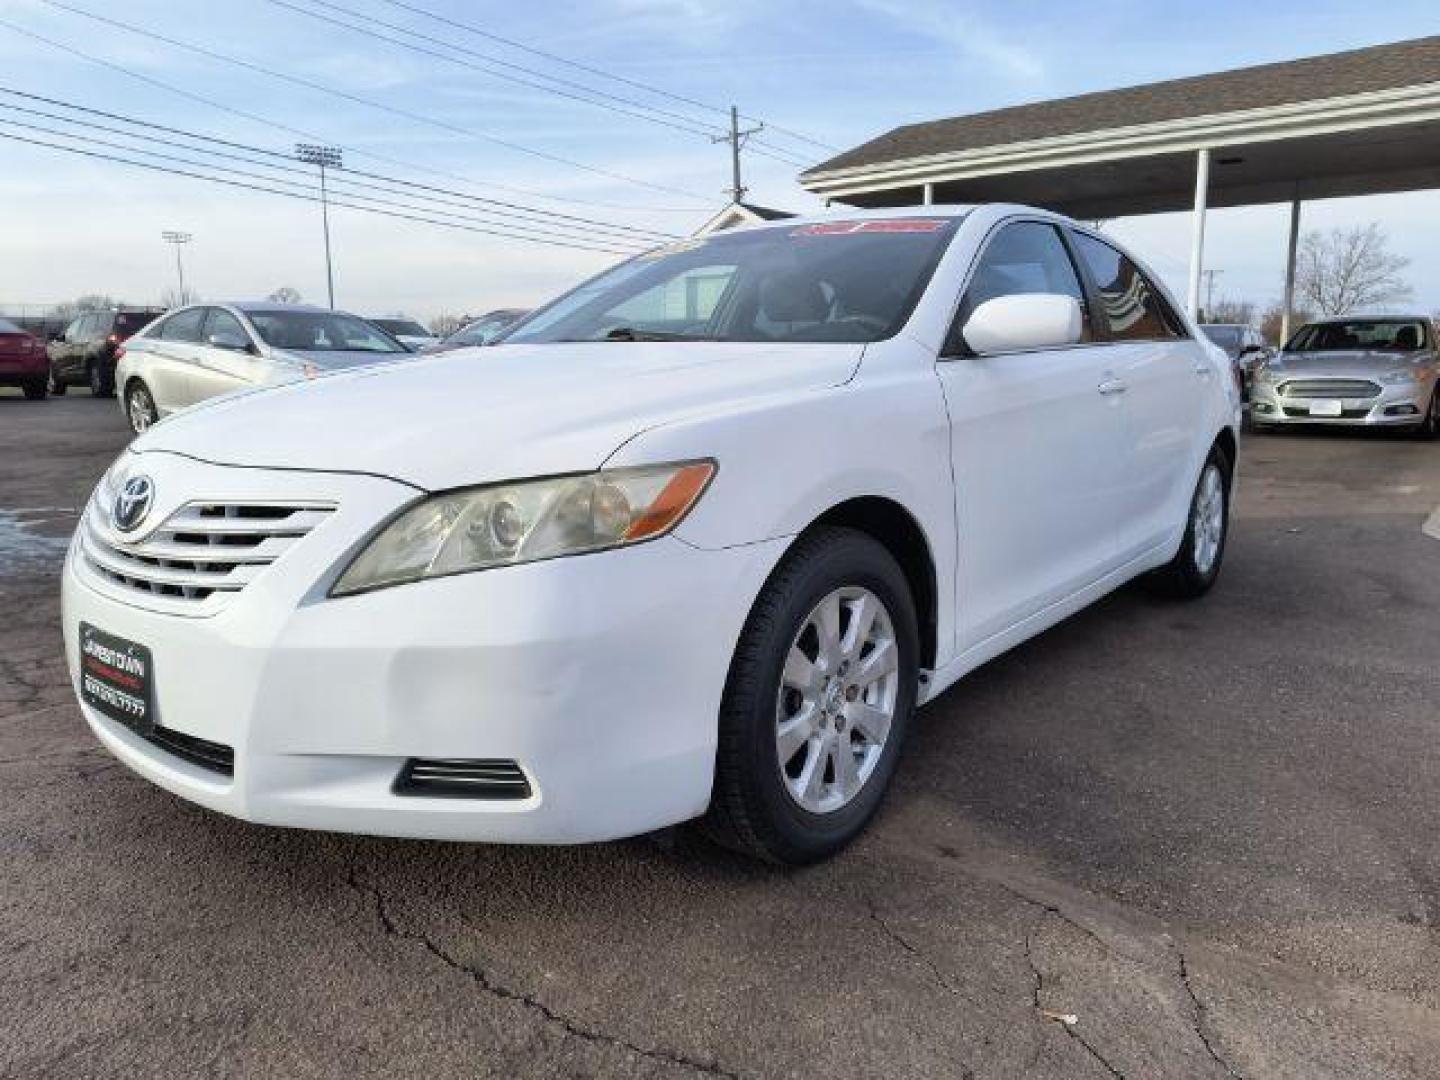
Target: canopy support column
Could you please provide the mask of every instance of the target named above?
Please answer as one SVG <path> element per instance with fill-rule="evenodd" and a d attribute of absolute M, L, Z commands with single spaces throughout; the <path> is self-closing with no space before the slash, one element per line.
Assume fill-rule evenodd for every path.
<path fill-rule="evenodd" d="M 1192 236 L 1189 271 L 1189 286 L 1187 300 L 1187 311 L 1192 319 L 1199 319 L 1199 304 L 1203 266 L 1204 233 L 1207 204 L 1210 157 L 1210 148 L 1202 148 L 1197 151 L 1196 164 L 1196 182 L 1192 222 Z"/>
<path fill-rule="evenodd" d="M 1297 183 L 1295 194 L 1291 202 L 1285 282 L 1280 337 L 1281 346 L 1289 340 L 1294 306 L 1294 296 L 1301 204 Z"/>
<path fill-rule="evenodd" d="M 934 184 L 928 182 L 923 185 L 922 192 L 922 204 L 928 206 L 934 203 Z"/>

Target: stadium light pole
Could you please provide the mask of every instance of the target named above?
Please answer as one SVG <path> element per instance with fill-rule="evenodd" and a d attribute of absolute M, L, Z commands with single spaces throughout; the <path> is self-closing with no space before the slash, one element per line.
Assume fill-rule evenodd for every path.
<path fill-rule="evenodd" d="M 184 231 L 170 230 L 164 230 L 161 234 L 163 240 L 174 246 L 179 287 L 179 291 L 177 297 L 178 303 L 183 305 L 186 301 L 186 292 L 181 251 L 182 247 L 193 239 L 192 234 Z"/>
<path fill-rule="evenodd" d="M 296 143 L 295 154 L 300 161 L 317 166 L 319 171 L 327 277 L 327 291 L 329 307 L 334 308 L 333 272 L 330 237 L 328 222 L 328 195 L 326 181 L 326 168 L 338 168 L 342 166 L 342 150 L 338 147 L 304 143 Z"/>

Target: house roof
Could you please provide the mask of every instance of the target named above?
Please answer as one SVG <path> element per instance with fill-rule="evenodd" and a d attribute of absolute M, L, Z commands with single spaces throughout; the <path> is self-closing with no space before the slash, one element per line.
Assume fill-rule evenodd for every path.
<path fill-rule="evenodd" d="M 739 226 L 786 219 L 794 217 L 793 213 L 746 202 L 731 202 L 699 228 L 694 235 L 701 236 Z"/>
<path fill-rule="evenodd" d="M 977 149 L 1131 126 L 1302 103 L 1440 82 L 1440 35 L 1349 51 L 1071 97 L 903 126 L 809 169 L 801 176 L 811 178 L 839 171 Z"/>

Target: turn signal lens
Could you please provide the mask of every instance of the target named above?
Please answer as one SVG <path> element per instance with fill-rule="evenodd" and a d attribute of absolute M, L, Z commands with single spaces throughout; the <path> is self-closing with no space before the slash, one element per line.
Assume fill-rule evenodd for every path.
<path fill-rule="evenodd" d="M 341 575 L 330 594 L 340 596 L 424 579 L 622 547 L 661 536 L 676 527 L 703 494 L 716 470 L 715 462 L 705 461 L 607 470 L 594 473 L 489 486 L 433 496 L 402 512 L 377 534 Z"/>

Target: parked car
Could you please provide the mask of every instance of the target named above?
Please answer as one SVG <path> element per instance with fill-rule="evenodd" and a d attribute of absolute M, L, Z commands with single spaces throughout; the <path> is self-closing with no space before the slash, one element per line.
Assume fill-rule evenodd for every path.
<path fill-rule="evenodd" d="M 1237 380 L 1241 386 L 1243 399 L 1248 400 L 1251 376 L 1254 368 L 1275 352 L 1266 343 L 1259 330 L 1246 324 L 1232 324 L 1213 323 L 1202 324 L 1201 329 L 1208 338 L 1226 352 L 1234 367 Z"/>
<path fill-rule="evenodd" d="M 608 840 L 699 818 L 713 837 L 765 859 L 799 863 L 826 857 L 859 833 L 891 781 L 912 711 L 979 665 L 1141 574 L 1176 596 L 1199 597 L 1216 581 L 1224 555 L 1240 402 L 1228 370 L 1152 274 L 1104 236 L 1052 213 L 1013 206 L 932 207 L 789 220 L 691 241 L 618 265 L 538 311 L 478 365 L 460 356 L 354 372 L 215 402 L 146 431 L 109 469 L 90 503 L 62 574 L 66 653 L 87 720 L 105 746 L 146 778 L 196 803 L 256 822 L 401 836 L 544 843 Z"/>
<path fill-rule="evenodd" d="M 28 399 L 42 399 L 46 397 L 47 363 L 44 343 L 10 320 L 0 318 L 0 386 L 19 386 Z"/>
<path fill-rule="evenodd" d="M 86 312 L 79 316 L 48 346 L 49 370 L 49 392 L 57 396 L 64 395 L 71 385 L 88 385 L 95 397 L 108 397 L 114 394 L 116 364 L 121 344 L 165 312 L 164 308 L 137 307 Z"/>
<path fill-rule="evenodd" d="M 427 353 L 445 352 L 460 348 L 486 346 L 493 343 L 508 329 L 529 313 L 526 309 L 497 309 L 467 324 L 442 340 L 422 350 Z"/>
<path fill-rule="evenodd" d="M 1252 423 L 1258 432 L 1289 424 L 1317 424 L 1405 427 L 1431 439 L 1440 435 L 1440 357 L 1434 324 L 1424 315 L 1370 318 L 1336 318 L 1302 326 L 1278 354 L 1255 369 L 1252 393 Z"/>
<path fill-rule="evenodd" d="M 413 351 L 421 351 L 440 342 L 440 337 L 430 332 L 418 322 L 407 317 L 366 317 L 366 321 L 392 336 Z"/>
<path fill-rule="evenodd" d="M 319 307 L 265 302 L 197 304 L 176 310 L 132 337 L 121 349 L 116 375 L 125 414 L 134 432 L 141 433 L 157 421 L 198 402 L 239 389 L 277 384 L 409 355 L 409 351 L 393 337 L 356 316 Z"/>

